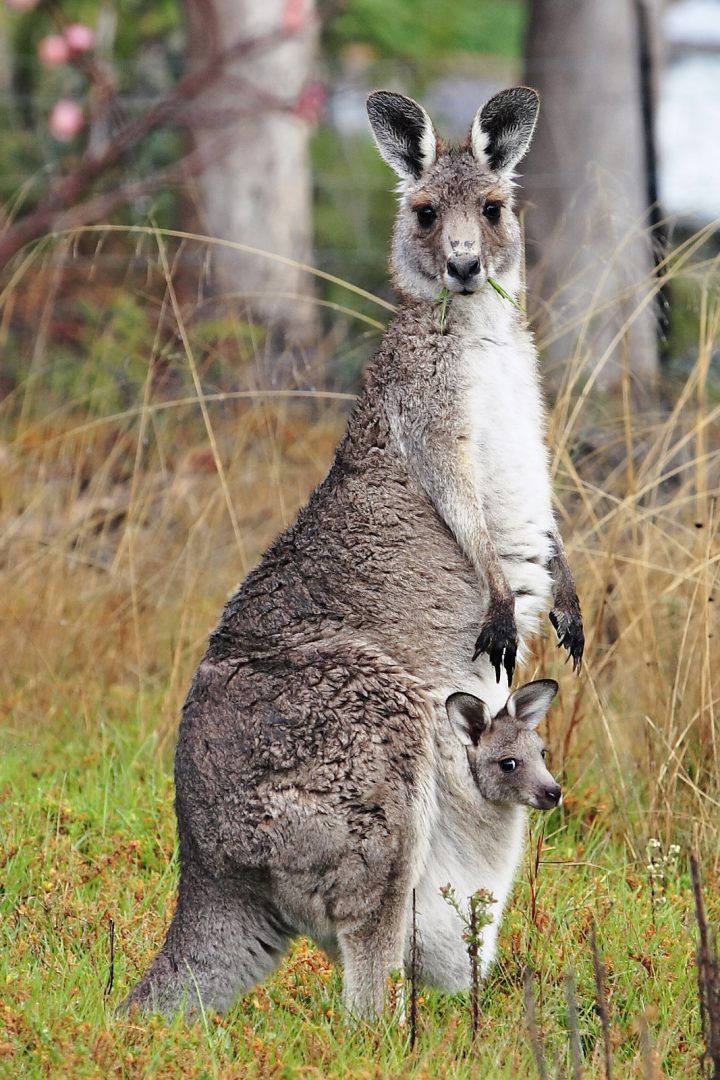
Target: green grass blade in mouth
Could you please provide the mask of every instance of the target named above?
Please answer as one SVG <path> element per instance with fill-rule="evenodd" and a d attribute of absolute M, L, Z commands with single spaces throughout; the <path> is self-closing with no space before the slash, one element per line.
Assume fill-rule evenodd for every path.
<path fill-rule="evenodd" d="M 440 292 L 439 301 L 441 306 L 440 315 L 440 331 L 444 332 L 449 307 L 451 300 L 451 296 L 447 287 L 443 287 Z"/>
<path fill-rule="evenodd" d="M 488 277 L 487 280 L 488 284 L 504 299 L 510 303 L 516 308 L 521 311 L 523 310 L 522 306 L 507 292 L 501 284 L 492 277 Z"/>

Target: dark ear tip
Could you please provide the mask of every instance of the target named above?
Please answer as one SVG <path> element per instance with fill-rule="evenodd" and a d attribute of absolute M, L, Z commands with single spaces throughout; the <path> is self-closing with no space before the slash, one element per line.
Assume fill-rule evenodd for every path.
<path fill-rule="evenodd" d="M 366 99 L 366 108 L 368 110 L 390 106 L 401 106 L 410 100 L 403 95 L 386 89 L 378 89 L 370 92 Z"/>
<path fill-rule="evenodd" d="M 537 679 L 518 687 L 516 694 L 524 690 L 533 690 L 537 691 L 544 690 L 550 693 L 553 697 L 558 693 L 559 685 L 557 681 L 552 679 Z"/>
<path fill-rule="evenodd" d="M 478 708 L 485 709 L 485 703 L 474 695 L 462 691 L 460 692 L 455 692 L 449 695 L 445 702 L 445 706 L 448 711 L 453 707 L 461 708 L 464 706 L 474 709 Z"/>
<path fill-rule="evenodd" d="M 559 685 L 557 681 L 552 679 L 543 679 L 541 680 L 537 680 L 537 684 L 541 684 L 547 687 L 548 691 L 551 691 L 553 697 L 558 693 L 559 689 Z"/>
<path fill-rule="evenodd" d="M 448 711 L 451 706 L 459 705 L 461 699 L 467 696 L 467 695 L 461 692 L 454 692 L 448 696 L 445 702 L 445 706 Z"/>

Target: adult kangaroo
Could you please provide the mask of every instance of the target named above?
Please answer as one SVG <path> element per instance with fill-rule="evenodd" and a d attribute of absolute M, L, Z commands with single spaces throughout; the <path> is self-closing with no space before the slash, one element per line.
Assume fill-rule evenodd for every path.
<path fill-rule="evenodd" d="M 127 1003 L 173 1011 L 185 997 L 222 1009 L 274 968 L 294 933 L 310 932 L 352 969 L 360 952 L 376 957 L 381 978 L 402 959 L 385 938 L 393 909 L 392 942 L 403 940 L 409 886 L 429 912 L 437 907 L 437 886 L 451 881 L 464 896 L 477 887 L 473 866 L 489 824 L 470 824 L 478 794 L 461 741 L 453 734 L 444 701 L 456 692 L 477 697 L 493 717 L 505 707 L 518 651 L 547 611 L 576 666 L 583 655 L 583 631 L 577 595 L 553 515 L 536 352 L 522 314 L 487 283 L 491 276 L 514 298 L 520 287 L 521 232 L 512 208 L 512 171 L 529 146 L 539 105 L 535 91 L 521 87 L 499 93 L 478 111 L 466 142 L 454 149 L 440 141 L 426 112 L 412 100 L 383 90 L 369 95 L 368 112 L 379 151 L 400 177 L 400 201 L 390 264 L 401 304 L 371 365 L 328 476 L 228 603 L 191 686 L 181 721 L 175 771 L 180 852 L 179 902 L 165 945 Z M 429 982 L 456 987 L 465 979 L 460 925 L 436 911 L 422 933 L 428 945 L 424 973 Z M 327 871 L 309 883 L 318 859 L 287 843 L 288 807 L 315 806 L 325 769 L 336 797 L 336 809 L 316 812 L 316 846 L 325 843 L 322 822 L 327 822 Z M 356 847 L 358 875 L 352 905 L 329 836 L 340 817 Z M 273 854 L 282 849 L 297 852 L 297 865 L 286 865 L 281 902 L 273 881 Z M 367 768 L 343 782 L 343 761 L 353 762 L 367 758 Z M 388 843 L 398 871 L 380 876 L 372 869 L 388 860 Z M 372 1012 L 377 990 L 350 1005 Z"/>

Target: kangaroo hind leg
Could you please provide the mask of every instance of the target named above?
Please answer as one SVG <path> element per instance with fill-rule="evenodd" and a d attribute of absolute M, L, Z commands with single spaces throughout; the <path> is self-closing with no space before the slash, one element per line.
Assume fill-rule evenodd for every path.
<path fill-rule="evenodd" d="M 119 1008 L 122 1013 L 136 1007 L 145 1012 L 157 1011 L 171 1016 L 182 1008 L 189 1016 L 205 1008 L 225 1012 L 238 997 L 266 978 L 276 969 L 287 949 L 290 938 L 288 929 L 266 904 L 261 890 L 204 880 L 186 880 L 181 882 L 177 911 L 170 926 L 165 943 L 146 974 Z"/>

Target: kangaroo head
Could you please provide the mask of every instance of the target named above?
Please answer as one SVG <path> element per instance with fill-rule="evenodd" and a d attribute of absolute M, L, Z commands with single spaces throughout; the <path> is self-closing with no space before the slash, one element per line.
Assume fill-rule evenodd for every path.
<path fill-rule="evenodd" d="M 482 796 L 492 802 L 522 804 L 538 809 L 553 809 L 562 803 L 562 791 L 546 767 L 543 741 L 535 730 L 545 716 L 559 686 L 554 680 L 539 680 L 522 686 L 510 695 L 504 707 L 493 718 L 486 704 L 475 696 L 465 693 L 454 693 L 447 699 L 446 706 L 449 718 L 456 732 L 466 747 L 471 773 Z"/>
<path fill-rule="evenodd" d="M 521 247 L 520 227 L 512 208 L 513 170 L 526 152 L 534 130 L 539 104 L 537 92 L 523 86 L 496 93 L 476 114 L 466 141 L 458 147 L 448 147 L 437 135 L 427 112 L 412 99 L 385 90 L 371 93 L 367 102 L 369 119 L 380 154 L 399 176 L 400 204 L 393 237 L 391 271 L 396 289 L 408 298 L 437 300 L 443 287 L 455 294 L 469 295 L 478 291 L 490 277 L 502 277 L 506 288 L 517 289 Z"/>

